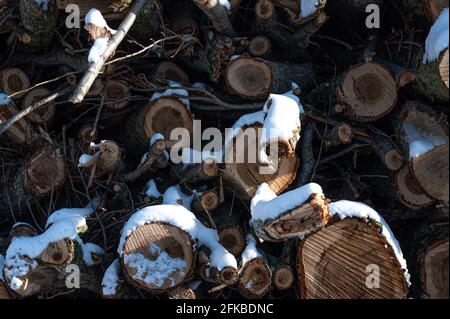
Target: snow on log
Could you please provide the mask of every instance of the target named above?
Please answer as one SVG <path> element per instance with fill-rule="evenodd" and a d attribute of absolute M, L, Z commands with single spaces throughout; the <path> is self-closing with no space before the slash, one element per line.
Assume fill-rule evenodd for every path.
<path fill-rule="evenodd" d="M 300 112 L 302 108 L 297 97 L 290 92 L 283 95 L 271 94 L 262 111 L 245 115 L 239 119 L 225 137 L 225 166 L 223 178 L 229 191 L 233 193 L 239 198 L 251 199 L 254 195 L 258 186 L 266 181 L 274 192 L 278 194 L 287 188 L 295 178 L 298 165 L 298 159 L 295 153 L 296 145 L 300 137 Z"/>
<path fill-rule="evenodd" d="M 208 181 L 220 175 L 220 171 L 219 164 L 222 163 L 222 153 L 217 153 L 201 152 L 190 148 L 182 148 L 181 162 L 172 166 L 170 173 L 175 180 L 181 180 L 186 183 L 191 184 L 195 184 Z"/>
<path fill-rule="evenodd" d="M 311 86 L 314 82 L 315 78 L 312 65 L 310 64 L 286 64 L 279 62 L 266 61 L 262 59 L 243 56 L 234 56 L 231 60 L 226 69 L 224 74 L 227 90 L 233 94 L 246 99 L 260 100 L 268 97 L 270 93 L 274 93 L 281 94 L 291 89 L 292 83 L 296 83 L 303 89 Z"/>
<path fill-rule="evenodd" d="M 189 100 L 188 92 L 180 87 L 180 85 L 172 81 L 166 91 L 154 93 L 148 104 L 135 111 L 129 118 L 126 123 L 124 129 L 124 143 L 130 147 L 142 149 L 147 147 L 149 139 L 156 133 L 161 133 L 170 144 L 177 142 L 170 140 L 171 132 L 175 129 L 185 128 L 191 135 L 193 127 L 192 115 L 189 109 Z"/>
<path fill-rule="evenodd" d="M 409 281 L 409 273 L 400 247 L 389 227 L 380 215 L 370 207 L 362 203 L 347 201 L 329 203 L 330 222 L 323 229 L 309 235 L 298 245 L 297 260 L 297 265 L 301 299 L 356 299 L 360 298 L 369 299 L 399 298 L 404 299 L 408 293 Z"/>
<path fill-rule="evenodd" d="M 441 13 L 439 17 L 431 28 L 425 43 L 425 52 L 423 58 L 423 62 L 419 67 L 417 71 L 417 77 L 415 87 L 421 95 L 432 101 L 449 101 L 449 8 L 445 8 Z"/>
<path fill-rule="evenodd" d="M 93 244 L 84 244 L 78 234 L 87 230 L 86 219 L 94 212 L 93 203 L 84 208 L 61 209 L 55 212 L 48 217 L 45 231 L 38 236 L 32 233 L 16 230 L 14 232 L 16 236 L 12 238 L 6 253 L 3 274 L 6 284 L 17 294 L 22 297 L 36 295 L 45 291 L 65 287 L 65 280 L 58 275 L 61 270 L 70 263 L 74 263 L 86 270 L 80 272 L 84 278 L 80 281 L 84 288 L 97 291 L 99 283 L 95 280 L 96 276 L 86 268 L 95 265 L 100 261 L 104 250 Z M 22 224 L 18 224 L 16 227 L 30 229 Z"/>
<path fill-rule="evenodd" d="M 449 259 L 449 253 L 448 222 L 444 220 L 422 225 L 415 236 L 416 256 L 418 264 L 417 277 L 419 280 L 418 284 L 420 288 L 421 297 L 425 299 L 448 299 L 449 295 L 448 275 Z"/>
<path fill-rule="evenodd" d="M 377 120 L 392 111 L 397 102 L 397 88 L 396 81 L 391 71 L 381 64 L 374 62 L 366 62 L 354 66 L 341 76 L 336 91 L 337 102 L 344 107 L 345 115 L 354 120 L 361 122 L 369 122 Z"/>
<path fill-rule="evenodd" d="M 251 202 L 251 212 L 252 216 L 250 222 L 256 235 L 263 240 L 272 241 L 283 241 L 292 238 L 302 237 L 322 227 L 327 223 L 329 218 L 327 202 L 320 185 L 313 183 L 307 184 L 299 188 L 277 196 L 267 183 L 263 183 L 258 188 Z"/>
<path fill-rule="evenodd" d="M 430 197 L 448 202 L 449 184 L 449 167 L 448 163 L 449 147 L 448 129 L 443 121 L 439 119 L 435 112 L 426 106 L 418 102 L 408 102 L 402 107 L 399 119 L 399 125 L 397 131 L 398 138 L 400 145 L 404 148 L 404 153 L 408 155 L 410 172 L 417 181 L 420 188 Z"/>
<path fill-rule="evenodd" d="M 208 267 L 216 269 L 219 273 L 228 269 L 237 270 L 237 260 L 220 244 L 217 232 L 202 225 L 200 221 L 187 209 L 179 205 L 158 205 L 146 207 L 133 214 L 123 228 L 118 250 L 124 273 L 130 282 L 144 289 L 157 293 L 161 293 L 176 287 L 189 280 L 193 274 L 195 248 L 196 244 L 207 247 L 210 251 Z"/>
<path fill-rule="evenodd" d="M 252 235 L 248 235 L 246 239 L 247 245 L 241 256 L 241 261 L 239 270 L 238 289 L 242 296 L 249 299 L 263 298 L 270 289 L 272 280 L 272 273 L 265 258 L 256 246 L 256 241 Z"/>
<path fill-rule="evenodd" d="M 102 281 L 102 291 L 101 293 L 103 298 L 108 299 L 113 299 L 121 297 L 122 284 L 123 280 L 121 278 L 121 267 L 119 259 L 115 259 L 108 267 L 105 272 Z"/>

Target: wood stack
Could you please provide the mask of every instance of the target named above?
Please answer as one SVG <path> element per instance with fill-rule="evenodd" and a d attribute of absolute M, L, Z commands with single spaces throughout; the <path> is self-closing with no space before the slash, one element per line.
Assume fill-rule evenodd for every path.
<path fill-rule="evenodd" d="M 63 297 L 189 299 L 281 298 L 286 299 L 362 299 L 448 298 L 449 131 L 448 0 L 431 1 L 305 0 L 0 0 L 0 231 L 0 299 Z M 380 28 L 369 28 L 367 6 L 383 14 L 370 16 Z M 68 25 L 79 21 L 72 10 L 80 10 L 80 29 Z M 80 269 L 80 281 L 74 280 L 74 269 Z"/>

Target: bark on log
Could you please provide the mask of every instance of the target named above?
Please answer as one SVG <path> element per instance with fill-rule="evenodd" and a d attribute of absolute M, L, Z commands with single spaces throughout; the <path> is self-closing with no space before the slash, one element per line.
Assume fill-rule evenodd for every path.
<path fill-rule="evenodd" d="M 162 7 L 159 0 L 147 0 L 145 4 L 142 9 L 137 16 L 135 22 L 130 30 L 131 34 L 144 41 L 154 40 L 159 37 L 163 27 L 162 22 L 162 16 L 163 12 Z"/>
<path fill-rule="evenodd" d="M 413 19 L 417 19 L 419 16 L 421 20 L 424 16 L 427 17 L 428 21 L 432 23 L 436 20 L 441 12 L 444 8 L 449 7 L 449 0 L 418 0 L 420 1 L 412 0 L 403 0 L 404 11 L 405 15 Z"/>
<path fill-rule="evenodd" d="M 391 246 L 388 245 L 386 240 L 380 233 L 379 225 L 354 218 L 347 218 L 341 221 L 331 222 L 322 230 L 311 235 L 298 246 L 297 264 L 300 284 L 300 299 L 357 299 L 361 298 L 368 299 L 398 298 L 405 299 L 408 291 L 405 276 Z M 366 285 L 369 274 L 366 270 L 369 265 L 377 265 L 379 269 L 379 289 L 370 288 Z"/>
<path fill-rule="evenodd" d="M 90 9 L 95 8 L 101 12 L 104 17 L 106 21 L 122 20 L 124 16 L 126 11 L 124 9 L 129 5 L 126 5 L 130 3 L 126 0 L 62 0 L 57 0 L 57 6 L 58 10 L 65 11 L 68 5 L 73 4 L 78 6 L 80 10 L 80 18 L 84 19 L 85 16 Z"/>
<path fill-rule="evenodd" d="M 139 227 L 132 232 L 127 238 L 125 242 L 120 260 L 122 265 L 123 272 L 130 283 L 145 290 L 155 293 L 162 293 L 176 287 L 189 280 L 192 276 L 195 258 L 194 244 L 191 238 L 188 234 L 177 227 L 161 222 L 154 222 Z M 164 273 L 163 277 L 160 273 Z"/>
<path fill-rule="evenodd" d="M 398 147 L 397 147 L 389 136 L 381 134 L 372 134 L 367 137 L 363 137 L 361 136 L 357 137 L 358 140 L 363 142 L 369 144 L 382 162 L 388 169 L 392 171 L 396 171 L 400 169 L 404 165 L 405 161 L 405 157 Z"/>
<path fill-rule="evenodd" d="M 44 51 L 51 41 L 57 26 L 58 11 L 56 5 L 56 0 L 50 0 L 41 5 L 33 0 L 20 0 L 19 4 L 20 16 L 24 27 L 31 37 L 31 41 L 25 45 L 25 49 L 33 51 Z"/>
<path fill-rule="evenodd" d="M 220 174 L 219 164 L 215 160 L 211 158 L 206 158 L 200 163 L 183 163 L 175 164 L 171 169 L 170 174 L 173 179 L 182 181 L 189 184 L 196 184 L 208 181 L 215 178 L 219 176 Z"/>
<path fill-rule="evenodd" d="M 426 194 L 433 198 L 447 202 L 449 199 L 449 167 L 448 163 L 449 147 L 448 129 L 445 123 L 430 109 L 424 105 L 418 102 L 408 102 L 402 107 L 399 119 L 399 124 L 397 130 L 398 139 L 400 144 L 409 158 L 409 164 L 411 173 L 417 181 Z"/>
<path fill-rule="evenodd" d="M 197 37 L 199 30 L 199 25 L 197 21 L 197 11 L 195 6 L 192 1 L 181 1 L 179 2 L 171 3 L 171 10 L 168 11 L 169 28 L 173 31 L 178 34 L 190 34 Z"/>
<path fill-rule="evenodd" d="M 396 82 L 391 72 L 382 65 L 374 62 L 369 62 L 356 65 L 346 72 L 340 79 L 336 93 L 337 100 L 340 105 L 345 106 L 345 114 L 352 119 L 361 122 L 368 122 L 377 120 L 392 111 L 397 102 L 397 87 Z"/>
<path fill-rule="evenodd" d="M 225 267 L 220 271 L 215 267 L 210 266 L 210 260 L 207 255 L 207 250 L 201 249 L 198 254 L 198 271 L 200 276 L 204 281 L 216 284 L 230 286 L 234 285 L 238 279 L 238 270 L 231 267 Z"/>
<path fill-rule="evenodd" d="M 194 0 L 194 2 L 203 12 L 211 21 L 215 29 L 218 33 L 231 36 L 235 34 L 230 18 L 230 10 L 221 1 L 217 0 Z"/>
<path fill-rule="evenodd" d="M 293 259 L 294 250 L 293 248 L 297 246 L 292 242 L 294 241 L 288 240 L 283 245 L 283 250 L 280 256 L 277 258 L 270 256 L 266 257 L 270 260 L 270 266 L 273 274 L 272 279 L 275 289 L 282 291 L 289 289 L 293 286 L 295 277 L 294 276 L 294 269 L 293 265 L 295 262 Z"/>
<path fill-rule="evenodd" d="M 438 60 L 434 62 L 422 63 L 417 70 L 417 78 L 415 84 L 415 88 L 419 94 L 434 102 L 444 102 L 449 100 L 449 51 L 447 48 L 440 56 Z"/>
<path fill-rule="evenodd" d="M 418 274 L 420 282 L 420 288 L 421 298 L 428 299 L 448 299 L 449 295 L 449 279 L 448 281 L 449 255 L 448 222 L 444 221 L 423 225 L 416 235 L 417 250 Z"/>
<path fill-rule="evenodd" d="M 329 147 L 333 147 L 338 146 L 344 144 L 350 144 L 352 141 L 353 135 L 353 131 L 352 127 L 347 123 L 343 122 L 326 132 L 324 137 L 326 146 Z"/>
<path fill-rule="evenodd" d="M 191 112 L 186 107 L 179 99 L 169 96 L 165 96 L 151 102 L 137 110 L 129 117 L 125 126 L 124 138 L 125 138 L 124 144 L 131 148 L 142 149 L 147 149 L 149 144 L 150 138 L 157 133 L 162 134 L 169 144 L 177 141 L 171 141 L 170 136 L 172 131 L 177 128 L 186 128 L 191 135 L 192 133 L 193 125 Z"/>
<path fill-rule="evenodd" d="M 39 126 L 40 125 L 44 127 L 50 127 L 53 122 L 55 116 L 56 108 L 53 102 L 50 102 L 40 108 L 34 112 L 30 113 L 28 117 L 31 123 Z M 44 88 L 40 87 L 32 90 L 27 93 L 24 97 L 22 103 L 22 108 L 24 109 L 37 102 L 43 98 L 50 95 L 50 91 Z"/>

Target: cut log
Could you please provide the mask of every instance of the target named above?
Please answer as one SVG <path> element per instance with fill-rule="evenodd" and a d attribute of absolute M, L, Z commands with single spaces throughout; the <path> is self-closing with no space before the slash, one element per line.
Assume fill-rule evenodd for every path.
<path fill-rule="evenodd" d="M 4 282 L 1 279 L 0 282 L 0 300 L 7 300 L 12 299 L 12 297 Z"/>
<path fill-rule="evenodd" d="M 36 151 L 31 157 L 29 161 L 27 161 L 25 175 L 25 187 L 35 196 L 40 197 L 44 197 L 61 188 L 65 183 L 67 176 L 67 165 L 60 150 L 50 146 L 44 146 Z"/>
<path fill-rule="evenodd" d="M 408 154 L 411 173 L 428 196 L 437 199 L 445 201 L 449 201 L 449 167 L 448 163 L 449 149 L 448 129 L 443 121 L 437 118 L 436 114 L 429 108 L 418 102 L 408 102 L 402 107 L 399 119 L 399 125 L 397 130 L 398 138 L 405 154 Z"/>
<path fill-rule="evenodd" d="M 49 127 L 53 122 L 55 116 L 56 108 L 53 102 L 50 102 L 40 108 L 34 112 L 30 113 L 28 117 L 31 123 L 37 125 L 41 125 L 45 127 Z M 24 96 L 22 103 L 22 109 L 26 109 L 29 106 L 37 102 L 43 98 L 51 94 L 47 89 L 40 87 L 42 88 L 37 88 L 30 91 Z"/>
<path fill-rule="evenodd" d="M 229 3 L 227 7 L 222 1 L 218 0 L 194 0 L 194 2 L 200 9 L 211 21 L 215 29 L 218 33 L 231 36 L 235 34 L 230 18 L 230 13 Z"/>
<path fill-rule="evenodd" d="M 31 37 L 31 41 L 25 45 L 26 50 L 37 51 L 45 50 L 51 41 L 57 27 L 58 9 L 57 11 L 56 0 L 50 0 L 43 3 L 32 0 L 20 0 L 19 5 L 20 14 L 23 25 Z"/>
<path fill-rule="evenodd" d="M 416 236 L 417 248 L 418 274 L 420 281 L 421 297 L 425 299 L 448 299 L 449 295 L 449 282 L 448 278 L 449 270 L 449 252 L 448 223 L 445 221 L 432 224 L 423 225 Z"/>
<path fill-rule="evenodd" d="M 80 273 L 80 287 L 97 293 L 99 289 L 98 275 L 94 268 L 87 268 L 99 263 L 102 251 L 97 245 L 84 245 L 80 238 L 76 239 L 76 234 L 87 230 L 84 214 L 88 214 L 94 210 L 87 208 L 85 209 L 65 209 L 56 212 L 49 218 L 45 232 L 36 236 L 35 232 L 26 225 L 20 224 L 13 228 L 10 237 L 14 236 L 11 241 L 7 251 L 3 273 L 5 282 L 16 294 L 22 298 L 55 291 L 63 291 L 71 288 L 66 285 L 65 274 L 73 271 L 66 271 L 69 264 L 78 266 Z M 18 272 L 17 268 L 18 264 L 22 265 Z"/>
<path fill-rule="evenodd" d="M 435 200 L 424 193 L 424 192 L 420 187 L 418 182 L 411 173 L 408 165 L 405 165 L 396 173 L 395 178 L 395 194 L 398 201 L 404 205 L 414 210 L 429 206 L 435 202 Z"/>
<path fill-rule="evenodd" d="M 213 190 L 207 190 L 195 195 L 191 205 L 193 212 L 198 213 L 206 213 L 208 214 L 212 212 L 219 206 L 220 202 L 220 195 L 216 190 L 212 189 Z M 225 246 L 224 244 L 225 248 L 228 248 Z M 220 233 L 219 236 L 220 238 Z"/>
<path fill-rule="evenodd" d="M 415 83 L 415 87 L 420 95 L 421 95 L 432 101 L 449 101 L 449 51 L 447 48 L 440 56 L 437 61 L 425 63 L 422 63 L 417 70 L 417 78 Z"/>
<path fill-rule="evenodd" d="M 0 92 L 4 92 L 8 96 L 21 91 L 28 89 L 30 86 L 30 81 L 27 75 L 21 70 L 17 68 L 7 68 L 0 71 Z M 24 94 L 20 94 L 15 97 L 22 97 Z"/>
<path fill-rule="evenodd" d="M 350 144 L 352 141 L 353 135 L 353 131 L 352 127 L 344 121 L 327 132 L 324 138 L 325 139 L 325 143 L 327 147 L 333 147 L 338 146 L 344 144 Z"/>
<path fill-rule="evenodd" d="M 300 244 L 298 251 L 298 271 L 300 283 L 300 298 L 305 299 L 398 299 L 405 299 L 407 292 L 407 285 L 398 262 L 391 248 L 386 249 L 386 239 L 380 235 L 376 226 L 357 219 L 346 219 L 328 226 L 323 230 L 312 235 Z M 369 288 L 366 284 L 370 274 L 366 268 L 371 265 L 376 265 L 379 269 L 379 289 Z"/>
<path fill-rule="evenodd" d="M 219 164 L 212 158 L 206 158 L 200 163 L 182 163 L 176 164 L 172 166 L 170 174 L 173 179 L 182 181 L 185 183 L 192 184 L 196 184 L 201 182 L 205 182 L 219 176 L 220 175 Z"/>
<path fill-rule="evenodd" d="M 169 28 L 174 32 L 178 34 L 190 34 L 194 36 L 197 36 L 200 28 L 197 22 L 197 11 L 195 6 L 192 1 L 181 1 L 179 2 L 171 3 L 171 10 L 167 10 L 167 14 L 169 22 Z"/>
<path fill-rule="evenodd" d="M 283 50 L 289 50 L 290 43 L 290 39 L 286 29 L 280 26 L 279 19 L 274 5 L 271 1 L 265 0 L 258 0 L 255 5 L 256 27 L 257 32 L 265 34 L 279 46 Z"/>
<path fill-rule="evenodd" d="M 219 242 L 231 253 L 235 256 L 239 256 L 243 251 L 245 247 L 245 235 L 244 231 L 242 227 L 242 221 L 239 215 L 235 212 L 227 205 L 226 205 L 219 208 L 213 215 L 213 219 L 218 231 L 219 237 Z"/>
<path fill-rule="evenodd" d="M 282 241 L 293 238 L 303 237 L 313 231 L 321 228 L 326 225 L 329 219 L 328 207 L 327 206 L 328 200 L 324 197 L 320 185 L 312 183 L 278 196 L 269 188 L 267 184 L 263 184 L 259 187 L 255 196 L 252 200 L 251 208 L 252 218 L 250 223 L 255 233 L 260 239 L 273 242 Z"/>
<path fill-rule="evenodd" d="M 119 166 L 122 156 L 122 151 L 117 143 L 113 141 L 109 140 L 102 140 L 99 146 L 99 150 L 100 155 L 98 158 L 97 164 L 98 166 L 96 172 L 100 175 L 108 174 L 117 170 Z"/>
<path fill-rule="evenodd" d="M 149 153 L 145 156 L 145 160 L 141 162 L 135 170 L 125 175 L 124 176 L 124 180 L 128 182 L 133 182 L 147 173 L 156 170 L 166 163 L 163 154 L 166 148 L 166 144 L 165 140 L 160 139 L 151 144 Z"/>
<path fill-rule="evenodd" d="M 14 143 L 21 144 L 29 144 L 32 142 L 34 134 L 32 128 L 24 118 L 21 118 L 12 125 L 5 133 L 10 140 Z M 19 112 L 16 106 L 13 101 L 4 94 L 0 93 L 0 123 L 5 122 Z"/>
<path fill-rule="evenodd" d="M 131 283 L 143 289 L 156 293 L 162 293 L 178 286 L 189 279 L 193 272 L 194 258 L 194 244 L 189 235 L 177 227 L 164 223 L 156 222 L 140 226 L 128 236 L 123 247 L 123 253 L 121 257 L 121 262 L 125 275 Z"/>
<path fill-rule="evenodd" d="M 255 57 L 259 57 L 263 58 L 268 57 L 272 54 L 271 49 L 272 46 L 271 41 L 267 36 L 263 35 L 259 35 L 251 39 L 250 44 L 249 42 L 248 50 L 251 55 Z"/>
<path fill-rule="evenodd" d="M 268 265 L 265 257 L 261 253 L 256 246 L 256 243 L 253 237 L 249 235 L 247 238 L 247 245 L 242 255 L 241 265 L 239 270 L 238 289 L 240 293 L 244 298 L 251 299 L 255 299 L 264 297 L 270 289 L 272 280 L 272 273 Z"/>
<path fill-rule="evenodd" d="M 189 77 L 182 68 L 181 68 L 176 64 L 172 62 L 165 61 L 158 64 L 154 67 L 150 73 L 150 77 L 154 80 L 158 82 L 166 83 L 170 81 L 174 81 L 180 83 L 189 83 Z"/>
<path fill-rule="evenodd" d="M 220 271 L 215 267 L 210 265 L 210 260 L 206 253 L 203 249 L 198 252 L 198 271 L 200 276 L 204 281 L 216 284 L 230 286 L 234 285 L 237 281 L 239 276 L 236 268 L 230 267 L 225 267 Z"/>
<path fill-rule="evenodd" d="M 191 112 L 186 107 L 179 99 L 169 96 L 165 96 L 150 102 L 145 106 L 136 111 L 131 115 L 126 124 L 125 130 L 126 146 L 132 148 L 147 149 L 149 144 L 150 138 L 157 133 L 161 133 L 168 142 L 176 142 L 169 139 L 172 131 L 177 128 L 186 128 L 191 135 L 192 133 L 193 125 Z"/>
<path fill-rule="evenodd" d="M 357 137 L 357 139 L 365 143 L 369 144 L 385 166 L 387 168 L 391 171 L 396 171 L 400 169 L 404 165 L 405 161 L 405 157 L 398 147 L 397 147 L 389 136 L 382 134 L 372 134 L 367 137 Z"/>
<path fill-rule="evenodd" d="M 396 82 L 391 72 L 382 65 L 374 62 L 364 63 L 354 66 L 342 76 L 338 87 L 336 91 L 336 96 L 339 104 L 345 107 L 345 114 L 352 119 L 361 122 L 368 122 L 377 120 L 392 111 L 397 102 L 397 87 Z"/>
<path fill-rule="evenodd" d="M 292 265 L 294 262 L 292 257 L 294 252 L 293 249 L 295 245 L 294 245 L 293 241 L 286 241 L 283 245 L 283 250 L 279 258 L 272 257 L 269 259 L 271 268 L 273 274 L 272 279 L 275 289 L 282 291 L 289 289 L 292 287 L 295 279 L 294 274 L 294 269 Z"/>
<path fill-rule="evenodd" d="M 131 95 L 130 86 L 127 82 L 119 80 L 108 80 L 103 87 L 100 87 L 100 91 L 97 95 L 103 95 L 102 91 L 104 90 L 104 107 L 100 115 L 99 122 L 100 125 L 106 128 L 111 128 L 116 127 L 124 123 L 127 116 L 135 109 L 129 105 L 129 99 Z"/>
<path fill-rule="evenodd" d="M 258 100 L 266 98 L 271 93 L 283 93 L 290 90 L 292 83 L 298 84 L 300 89 L 304 89 L 310 86 L 314 83 L 314 74 L 312 64 L 285 64 L 277 62 L 271 62 L 255 58 L 240 56 L 230 62 L 225 72 L 225 77 L 227 88 L 230 92 L 243 98 Z"/>

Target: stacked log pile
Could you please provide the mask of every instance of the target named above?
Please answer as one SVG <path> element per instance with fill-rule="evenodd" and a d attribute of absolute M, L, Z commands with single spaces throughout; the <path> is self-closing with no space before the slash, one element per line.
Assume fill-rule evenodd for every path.
<path fill-rule="evenodd" d="M 72 298 L 263 299 L 362 299 L 448 298 L 448 275 L 449 145 L 448 0 L 333 0 L 0 0 L 0 299 L 31 298 Z"/>

